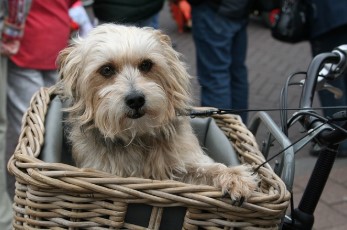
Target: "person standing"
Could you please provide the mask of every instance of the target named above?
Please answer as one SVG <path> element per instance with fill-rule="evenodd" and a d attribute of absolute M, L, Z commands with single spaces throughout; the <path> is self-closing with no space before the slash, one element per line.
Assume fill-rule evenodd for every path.
<path fill-rule="evenodd" d="M 198 80 L 201 86 L 201 106 L 210 106 L 225 109 L 248 109 L 248 77 L 247 68 L 245 63 L 247 48 L 247 29 L 251 0 L 223 0 L 219 1 L 207 0 L 189 0 L 192 10 L 191 14 L 192 18 L 192 32 L 196 50 Z M 247 123 L 247 113 L 240 113 L 243 122 Z"/>
<path fill-rule="evenodd" d="M 42 87 L 47 87 L 55 84 L 58 78 L 56 59 L 60 51 L 67 46 L 70 36 L 70 24 L 69 9 L 75 1 L 73 0 L 32 0 L 31 8 L 26 20 L 23 37 L 19 40 L 20 44 L 18 52 L 11 56 L 8 64 L 7 93 L 7 111 L 8 125 L 6 141 L 6 154 L 8 159 L 13 155 L 18 142 L 18 138 L 20 134 L 22 117 L 29 106 L 32 95 Z M 8 173 L 9 193 L 13 197 L 14 193 L 14 177 Z"/>
<path fill-rule="evenodd" d="M 346 0 L 310 0 L 314 10 L 310 20 L 311 25 L 310 28 L 310 40 L 309 40 L 313 57 L 324 52 L 331 52 L 334 48 L 347 43 L 347 4 Z M 334 86 L 342 90 L 343 94 L 342 98 L 338 99 L 335 99 L 333 94 L 325 90 L 322 90 L 318 92 L 320 102 L 323 107 L 328 106 L 347 106 L 347 73 L 345 75 L 329 83 Z M 343 141 L 340 145 L 337 157 L 347 157 L 347 141 Z M 323 109 L 324 116 L 330 116 L 340 110 L 338 109 Z M 311 154 L 316 156 L 319 152 L 319 146 L 314 144 Z"/>
<path fill-rule="evenodd" d="M 31 4 L 31 0 L 12 1 L 8 0 L 0 0 L 0 198 L 1 202 L 0 209 L 0 229 L 6 230 L 11 229 L 12 211 L 12 203 L 7 191 L 6 174 L 6 164 L 5 160 L 6 150 L 6 135 L 7 125 L 6 102 L 7 78 L 7 60 L 9 56 L 17 52 L 19 45 L 19 41 L 22 37 L 25 20 Z"/>

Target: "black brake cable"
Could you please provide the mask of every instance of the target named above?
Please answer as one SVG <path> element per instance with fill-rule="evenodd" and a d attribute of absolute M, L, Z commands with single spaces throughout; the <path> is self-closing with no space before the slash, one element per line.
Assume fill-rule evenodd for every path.
<path fill-rule="evenodd" d="M 258 112 L 263 111 L 268 112 L 275 111 L 279 111 L 282 109 L 277 108 L 259 109 L 230 109 L 210 108 L 212 109 L 201 110 L 197 110 L 191 109 L 188 113 L 183 115 L 193 117 L 191 118 L 198 117 L 206 117 L 214 115 L 231 114 L 238 114 L 244 112 Z M 314 110 L 331 109 L 347 109 L 347 106 L 326 106 L 322 107 L 314 107 L 308 109 L 310 110 Z M 295 111 L 308 110 L 307 108 L 284 108 L 282 110 L 291 111 Z"/>

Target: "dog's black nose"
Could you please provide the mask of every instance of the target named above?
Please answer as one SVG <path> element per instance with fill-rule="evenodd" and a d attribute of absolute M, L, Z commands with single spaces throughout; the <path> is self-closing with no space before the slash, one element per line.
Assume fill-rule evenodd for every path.
<path fill-rule="evenodd" d="M 126 104 L 129 108 L 138 110 L 139 109 L 145 104 L 145 98 L 143 94 L 141 93 L 139 93 L 135 92 L 137 93 L 132 93 L 127 96 L 126 96 L 125 100 Z"/>

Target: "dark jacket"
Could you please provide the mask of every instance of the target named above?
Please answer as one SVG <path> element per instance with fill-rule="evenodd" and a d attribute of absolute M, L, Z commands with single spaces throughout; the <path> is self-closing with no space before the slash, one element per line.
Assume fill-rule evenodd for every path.
<path fill-rule="evenodd" d="M 231 19 L 235 19 L 248 17 L 252 0 L 188 0 L 189 3 L 193 5 L 198 5 L 196 4 L 205 3 L 212 7 L 219 15 L 221 15 Z"/>
<path fill-rule="evenodd" d="M 164 0 L 94 0 L 93 8 L 95 16 L 100 20 L 105 22 L 126 23 L 134 23 L 149 18 L 160 11 L 163 6 Z"/>
<path fill-rule="evenodd" d="M 312 4 L 313 8 L 313 12 L 310 19 L 311 23 L 310 32 L 312 38 L 319 36 L 331 30 L 347 24 L 347 0 L 309 0 Z"/>

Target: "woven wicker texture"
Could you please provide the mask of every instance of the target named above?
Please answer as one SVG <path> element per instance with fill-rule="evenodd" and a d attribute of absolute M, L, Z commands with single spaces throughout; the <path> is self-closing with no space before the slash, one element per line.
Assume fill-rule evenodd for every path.
<path fill-rule="evenodd" d="M 38 159 L 44 140 L 44 126 L 45 116 L 52 96 L 55 92 L 55 87 L 41 89 L 33 98 L 30 106 L 23 119 L 22 131 L 17 148 L 8 165 L 9 170 L 16 176 L 16 188 L 14 202 L 14 212 L 13 225 L 15 229 L 184 229 L 277 229 L 288 205 L 290 196 L 284 184 L 268 165 L 262 166 L 258 172 L 261 179 L 258 190 L 254 192 L 252 196 L 240 206 L 236 205 L 218 189 L 210 186 L 197 186 L 174 181 L 157 181 L 139 178 L 121 178 L 100 171 L 84 170 L 70 165 L 59 163 L 47 163 Z M 238 153 L 241 162 L 250 164 L 255 168 L 265 160 L 259 151 L 254 137 L 240 120 L 239 116 L 231 115 L 214 115 L 217 124 L 229 139 Z M 150 210 L 145 224 L 141 223 L 130 222 L 129 212 L 135 210 L 136 215 L 148 215 L 142 209 Z M 181 220 L 168 220 L 180 216 L 179 212 L 183 212 Z"/>

